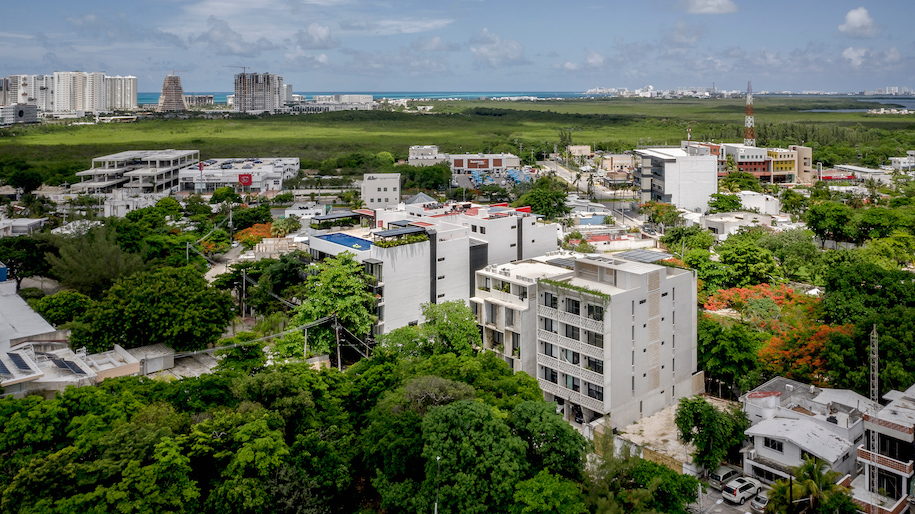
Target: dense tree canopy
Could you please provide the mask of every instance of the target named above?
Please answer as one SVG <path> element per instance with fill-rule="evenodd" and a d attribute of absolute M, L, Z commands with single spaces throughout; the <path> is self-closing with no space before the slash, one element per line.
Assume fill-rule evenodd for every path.
<path fill-rule="evenodd" d="M 63 284 L 93 298 L 98 298 L 119 279 L 145 269 L 146 265 L 138 255 L 125 252 L 117 242 L 115 230 L 104 227 L 91 229 L 85 236 L 64 239 L 60 241 L 59 257 L 49 254 L 47 258 L 51 265 L 54 275 L 58 276 Z"/>
<path fill-rule="evenodd" d="M 35 276 L 55 276 L 51 268 L 49 257 L 54 257 L 58 252 L 58 248 L 50 241 L 43 237 L 19 236 L 0 238 L 0 261 L 6 265 L 9 275 L 16 280 L 17 290 L 21 285 L 23 279 Z"/>
<path fill-rule="evenodd" d="M 744 433 L 750 424 L 740 407 L 727 411 L 718 409 L 700 396 L 680 399 L 675 419 L 679 437 L 684 443 L 692 443 L 696 448 L 693 458 L 695 463 L 709 470 L 716 469 L 729 453 L 740 448 L 744 438 Z"/>
<path fill-rule="evenodd" d="M 566 204 L 566 192 L 563 184 L 550 177 L 541 177 L 534 183 L 533 187 L 511 205 L 518 207 L 523 206 L 530 206 L 533 213 L 542 215 L 548 219 L 556 219 L 568 213 L 570 209 Z"/>
<path fill-rule="evenodd" d="M 71 344 L 77 347 L 84 346 L 93 352 L 110 350 L 115 343 L 127 348 L 162 343 L 179 351 L 201 349 L 214 342 L 221 336 L 233 315 L 232 301 L 228 294 L 210 287 L 194 268 L 164 268 L 150 272 L 142 272 L 121 279 L 85 314 L 83 326 L 75 327 L 71 339 Z"/>

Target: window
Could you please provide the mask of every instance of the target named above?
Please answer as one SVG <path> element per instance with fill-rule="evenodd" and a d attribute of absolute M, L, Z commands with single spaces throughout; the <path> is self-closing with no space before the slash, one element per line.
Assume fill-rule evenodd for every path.
<path fill-rule="evenodd" d="M 381 192 L 381 188 L 379 186 L 377 189 L 377 192 Z"/>
<path fill-rule="evenodd" d="M 511 245 L 510 243 L 510 247 L 516 247 L 516 243 L 512 243 Z"/>
<path fill-rule="evenodd" d="M 603 402 L 603 387 L 593 384 L 587 383 L 586 381 L 587 388 L 586 390 L 589 397 L 596 399 Z"/>
<path fill-rule="evenodd" d="M 390 199 L 386 197 L 384 200 L 386 202 L 390 201 L 388 200 Z"/>
<path fill-rule="evenodd" d="M 485 234 L 486 232 L 486 228 L 481 226 L 480 228 L 480 232 L 481 234 Z"/>
<path fill-rule="evenodd" d="M 578 315 L 580 314 L 580 304 L 579 300 L 567 298 L 565 301 L 566 305 L 566 312 Z"/>
<path fill-rule="evenodd" d="M 580 379 L 576 377 L 570 375 L 566 375 L 565 386 L 569 389 L 576 392 L 580 392 L 581 387 L 580 386 Z"/>
<path fill-rule="evenodd" d="M 437 298 L 442 298 L 446 295 L 444 293 L 443 294 L 439 294 L 438 293 Z"/>
<path fill-rule="evenodd" d="M 558 322 L 552 319 L 548 318 L 543 318 L 543 329 L 550 332 L 554 333 L 558 333 Z"/>
<path fill-rule="evenodd" d="M 639 302 L 640 305 L 645 304 L 647 300 L 645 299 L 641 300 Z"/>
<path fill-rule="evenodd" d="M 440 262 L 444 261 L 445 259 L 445 257 L 440 257 L 442 258 L 438 258 L 437 261 Z"/>
<path fill-rule="evenodd" d="M 493 333 L 492 331 L 492 338 L 493 346 L 502 345 L 504 342 L 504 335 L 502 332 L 498 332 L 494 331 Z"/>
<path fill-rule="evenodd" d="M 389 190 L 387 189 L 389 188 L 385 187 L 383 189 L 384 192 L 386 192 Z"/>
<path fill-rule="evenodd" d="M 559 352 L 558 347 L 550 343 L 544 342 L 543 341 L 544 355 L 546 355 L 554 358 L 558 358 Z"/>
<path fill-rule="evenodd" d="M 661 297 L 665 297 L 668 296 L 668 292 L 665 292 L 661 294 Z"/>
<path fill-rule="evenodd" d="M 506 308 L 505 315 L 505 324 L 508 325 L 514 325 L 514 310 L 509 308 Z"/>
<path fill-rule="evenodd" d="M 520 334 L 516 333 L 512 333 L 512 353 L 516 358 L 520 358 Z"/>
<path fill-rule="evenodd" d="M 764 446 L 780 453 L 783 453 L 783 442 L 773 439 L 764 436 Z"/>
<path fill-rule="evenodd" d="M 471 229 L 473 233 L 477 232 L 477 226 L 475 225 L 471 225 Z"/>
<path fill-rule="evenodd" d="M 584 367 L 589 370 L 593 371 L 597 373 L 603 374 L 603 361 L 595 358 L 586 356 L 584 360 Z"/>
<path fill-rule="evenodd" d="M 604 339 L 603 334 L 598 333 L 585 330 L 585 342 L 590 345 L 601 348 L 605 347 L 604 346 Z"/>
<path fill-rule="evenodd" d="M 445 278 L 445 276 L 443 275 L 439 276 L 438 275 L 437 279 L 440 280 Z"/>
<path fill-rule="evenodd" d="M 568 349 L 562 349 L 560 353 L 561 359 L 572 364 L 578 365 L 580 361 L 580 355 L 572 350 Z"/>
<path fill-rule="evenodd" d="M 576 340 L 580 340 L 580 331 L 579 327 L 577 327 L 570 325 L 565 325 L 565 336 L 572 339 Z"/>
<path fill-rule="evenodd" d="M 603 321 L 604 315 L 604 309 L 602 306 L 594 305 L 588 305 L 587 314 L 590 319 L 599 321 Z"/>
<path fill-rule="evenodd" d="M 543 368 L 544 371 L 543 378 L 548 381 L 554 383 L 558 383 L 558 374 L 556 370 L 546 367 Z"/>
<path fill-rule="evenodd" d="M 552 294 L 547 292 L 544 296 L 544 305 L 553 308 L 557 308 L 558 302 L 558 298 Z"/>

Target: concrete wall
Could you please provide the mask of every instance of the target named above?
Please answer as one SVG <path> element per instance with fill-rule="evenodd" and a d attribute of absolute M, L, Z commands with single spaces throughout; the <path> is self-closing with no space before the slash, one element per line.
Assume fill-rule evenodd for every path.
<path fill-rule="evenodd" d="M 430 255 L 430 241 L 395 246 L 390 248 L 371 247 L 371 257 L 383 261 L 382 279 L 384 283 L 384 332 L 386 333 L 414 322 L 422 322 L 420 305 L 429 301 Z"/>

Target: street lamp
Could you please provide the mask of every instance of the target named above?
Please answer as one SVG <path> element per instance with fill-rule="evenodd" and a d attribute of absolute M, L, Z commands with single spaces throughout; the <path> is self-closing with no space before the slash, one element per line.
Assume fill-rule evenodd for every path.
<path fill-rule="evenodd" d="M 440 480 L 439 482 L 440 470 L 440 461 L 441 457 L 437 455 L 436 460 L 437 464 L 436 489 L 436 497 L 434 509 L 434 514 L 438 513 L 439 494 Z"/>

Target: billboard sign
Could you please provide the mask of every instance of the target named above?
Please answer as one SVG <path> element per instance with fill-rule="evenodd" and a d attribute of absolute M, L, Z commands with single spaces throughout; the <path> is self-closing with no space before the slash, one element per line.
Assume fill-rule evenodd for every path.
<path fill-rule="evenodd" d="M 238 181 L 240 185 L 245 186 L 251 186 L 253 181 L 252 174 L 239 174 L 238 177 Z"/>

